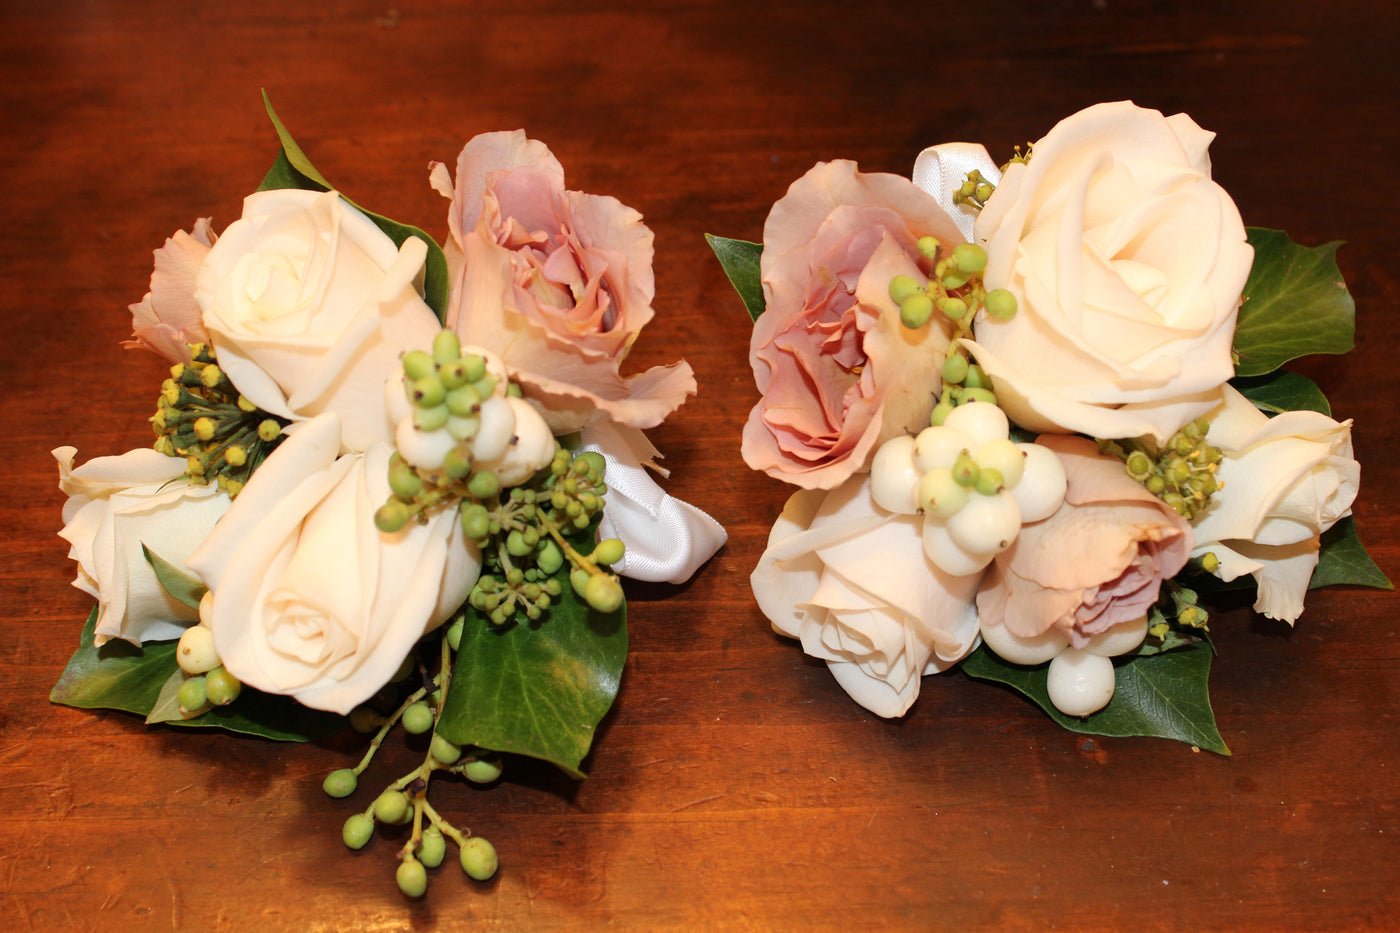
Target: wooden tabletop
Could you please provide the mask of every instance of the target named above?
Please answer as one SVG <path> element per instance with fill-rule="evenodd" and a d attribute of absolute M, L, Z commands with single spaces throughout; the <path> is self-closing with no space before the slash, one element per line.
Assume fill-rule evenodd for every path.
<path fill-rule="evenodd" d="M 955 673 L 926 679 L 916 708 L 902 721 L 882 721 L 851 703 L 824 668 L 769 630 L 747 583 L 788 487 L 744 467 L 739 430 L 757 395 L 747 363 L 747 320 L 702 234 L 759 239 L 768 208 L 814 161 L 850 157 L 865 169 L 906 173 L 925 144 L 968 139 L 999 153 L 1042 134 L 1059 118 L 1097 101 L 1129 98 L 1215 130 L 1213 169 L 1251 225 L 1281 228 L 1308 245 L 1345 239 L 1338 259 L 1357 301 L 1357 352 L 1301 364 L 1354 426 L 1364 483 L 1355 510 L 1362 537 L 1389 576 L 1400 574 L 1396 307 L 1400 29 L 1390 0 L 1239 0 L 1209 4 L 1108 0 L 978 4 L 631 0 L 624 4 L 369 2 L 9 2 L 0 13 L 0 297 L 7 337 L 0 345 L 0 528 L 0 928 L 29 930 L 764 929 L 1376 929 L 1400 927 L 1400 650 L 1393 593 L 1346 588 L 1314 592 L 1295 631 L 1239 610 L 1216 614 L 1212 700 L 1231 758 L 1166 741 L 1074 736 L 1008 692 Z M 497 788 L 443 785 L 434 804 L 496 843 L 503 868 L 484 886 L 442 869 L 420 903 L 397 892 L 390 843 L 350 854 L 339 839 L 348 806 L 321 793 L 321 777 L 358 754 L 354 737 L 303 746 L 145 726 L 136 717 L 51 706 L 48 697 L 92 602 L 71 586 L 52 448 L 72 443 L 82 460 L 142 446 L 163 364 L 153 355 L 119 349 L 163 238 L 204 215 L 225 226 L 276 153 L 258 90 L 264 87 L 317 166 L 360 203 L 444 236 L 446 203 L 428 187 L 426 169 L 478 132 L 523 127 L 559 155 L 572 188 L 613 195 L 642 211 L 656 235 L 657 315 L 631 357 L 637 368 L 683 356 L 696 368 L 701 392 L 653 435 L 673 473 L 668 488 L 726 524 L 730 543 L 686 586 L 629 586 L 632 655 L 581 782 L 522 761 Z M 400 743 L 386 749 L 383 775 L 409 770 L 419 754 Z"/>

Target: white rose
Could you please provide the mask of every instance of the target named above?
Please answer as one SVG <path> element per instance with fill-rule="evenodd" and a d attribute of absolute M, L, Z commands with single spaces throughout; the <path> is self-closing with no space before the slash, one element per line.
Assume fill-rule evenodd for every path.
<path fill-rule="evenodd" d="M 975 238 L 987 248 L 986 286 L 1011 290 L 1018 302 L 1018 312 L 1010 321 L 978 320 L 971 349 L 993 379 L 998 399 L 1015 422 L 1034 432 L 1079 432 L 1102 439 L 1151 435 L 1162 440 L 1219 403 L 1221 385 L 1234 374 L 1231 345 L 1241 293 L 1254 258 L 1237 209 L 1227 193 L 1211 180 L 1207 148 L 1213 137 L 1182 113 L 1171 117 L 1122 102 L 1095 105 L 1060 122 L 1035 145 L 1030 162 L 1011 164 L 975 223 Z"/>
<path fill-rule="evenodd" d="M 1220 487 L 1195 526 L 1197 544 L 1192 556 L 1214 553 L 1220 560 L 1218 575 L 1227 582 L 1247 573 L 1254 576 L 1259 590 L 1254 608 L 1268 617 L 1293 622 L 1301 614 L 1306 591 L 1319 557 L 1320 535 L 1349 513 L 1358 491 L 1360 466 L 1352 456 L 1350 420 L 1340 423 L 1316 411 L 1292 411 L 1268 418 L 1239 393 L 1227 385 L 1225 402 L 1215 413 L 1206 439 L 1225 453 L 1217 475 Z"/>
<path fill-rule="evenodd" d="M 903 716 L 918 696 L 921 675 L 947 669 L 963 658 L 977 643 L 978 623 L 974 600 L 981 574 L 952 578 L 927 559 L 922 542 L 922 516 L 895 515 L 876 508 L 871 497 L 868 477 L 855 477 L 831 491 L 802 490 L 791 497 L 771 532 L 767 548 L 750 579 L 757 601 L 777 632 L 800 639 L 805 653 L 826 661 L 837 681 L 858 703 L 882 717 Z"/>
<path fill-rule="evenodd" d="M 69 496 L 62 511 L 65 525 L 59 535 L 71 543 L 69 556 L 79 564 L 74 585 L 98 599 L 98 615 L 94 641 L 98 646 L 115 637 L 139 644 L 144 641 L 178 638 L 189 624 L 198 620 L 198 612 L 167 594 L 142 551 L 143 544 L 154 554 L 180 568 L 230 506 L 229 497 L 214 486 L 192 485 L 185 480 L 186 459 L 161 455 L 152 449 L 137 449 L 120 456 L 95 458 L 74 470 L 75 447 L 61 447 L 53 451 L 60 468 L 60 488 Z"/>
<path fill-rule="evenodd" d="M 337 455 L 341 445 L 336 416 L 324 415 L 303 424 L 259 467 L 220 526 L 188 562 L 214 590 L 212 613 L 208 620 L 222 663 L 237 679 L 266 692 L 290 695 L 306 705 L 345 714 L 384 685 L 423 634 L 442 622 L 464 602 L 480 570 L 479 552 L 464 540 L 456 509 L 434 513 L 426 524 L 410 521 L 400 533 L 384 534 L 374 526 L 374 512 L 389 496 L 387 469 L 391 448 L 375 444 L 363 455 Z"/>
<path fill-rule="evenodd" d="M 414 287 L 426 254 L 426 244 L 412 236 L 399 248 L 368 218 L 334 193 L 285 189 L 258 192 L 245 199 L 243 218 L 230 225 L 206 256 L 196 278 L 196 297 L 215 346 L 218 363 L 239 391 L 263 410 L 297 421 L 332 411 L 341 418 L 345 451 L 363 451 L 377 441 L 392 442 L 392 429 L 384 410 L 382 388 L 386 378 L 398 369 L 402 351 L 429 347 L 440 326 Z"/>

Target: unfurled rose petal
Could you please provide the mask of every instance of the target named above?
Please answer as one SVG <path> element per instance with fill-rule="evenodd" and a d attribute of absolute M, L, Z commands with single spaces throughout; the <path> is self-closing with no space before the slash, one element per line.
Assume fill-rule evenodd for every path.
<path fill-rule="evenodd" d="M 98 646 L 115 637 L 139 644 L 145 641 L 177 638 L 189 624 L 199 619 L 196 611 L 170 596 L 160 583 L 142 548 L 183 570 L 188 557 L 199 547 L 231 504 L 228 496 L 213 486 L 191 485 L 185 477 L 186 459 L 157 454 L 153 449 L 137 449 L 117 457 L 99 457 L 73 469 L 74 447 L 62 447 L 53 451 L 60 468 L 60 487 L 68 496 L 63 511 L 65 526 L 59 535 L 71 543 L 70 556 L 79 566 L 74 585 L 98 599 L 98 613 L 94 641 Z"/>
<path fill-rule="evenodd" d="M 144 347 L 175 363 L 190 362 L 189 344 L 208 342 L 208 334 L 202 322 L 202 312 L 195 298 L 197 270 L 215 241 L 209 218 L 200 218 L 189 233 L 179 231 L 154 253 L 154 269 L 150 283 L 150 290 L 140 302 L 129 306 L 133 317 L 133 335 L 123 346 Z"/>
<path fill-rule="evenodd" d="M 311 707 L 346 713 L 385 685 L 414 644 L 462 605 L 480 570 L 479 553 L 464 540 L 455 508 L 442 510 L 391 535 L 375 528 L 374 512 L 389 496 L 387 471 L 390 447 L 376 444 L 363 454 L 340 455 L 339 423 L 331 414 L 304 423 L 261 465 L 219 527 L 188 562 L 214 590 L 212 613 L 207 621 L 225 667 L 241 681 L 266 692 L 288 695 Z"/>
<path fill-rule="evenodd" d="M 749 356 L 761 397 L 744 428 L 742 453 L 749 466 L 804 488 L 833 488 L 865 468 L 881 442 L 926 425 L 941 381 L 937 377 L 949 340 L 948 322 L 939 314 L 917 331 L 903 327 L 888 288 L 896 275 L 921 276 L 917 240 L 930 234 L 950 248 L 963 240 L 954 222 L 935 202 L 906 179 L 893 175 L 860 173 L 853 162 L 841 161 L 817 164 L 775 204 L 765 226 L 761 266 L 767 310 L 755 322 Z"/>
<path fill-rule="evenodd" d="M 940 570 L 924 554 L 919 516 L 888 514 L 873 504 L 867 477 L 857 477 L 832 492 L 809 490 L 793 494 L 771 533 L 767 548 L 750 578 L 755 597 L 777 632 L 800 639 L 805 653 L 825 661 L 840 684 L 860 705 L 885 718 L 903 715 L 918 696 L 921 675 L 947 669 L 963 658 L 977 643 L 977 616 L 973 601 L 979 576 L 953 577 Z"/>
<path fill-rule="evenodd" d="M 1294 411 L 1268 417 L 1228 385 L 1224 404 L 1213 412 L 1207 440 L 1224 452 L 1217 476 L 1220 488 L 1196 523 L 1196 557 L 1212 552 L 1221 561 L 1218 575 L 1227 581 L 1251 573 L 1259 586 L 1255 609 L 1272 618 L 1293 622 L 1301 615 L 1305 594 L 1320 553 L 1320 535 L 1349 513 L 1359 487 L 1359 465 L 1353 457 L 1349 421 L 1339 422 L 1318 412 Z"/>
<path fill-rule="evenodd" d="M 218 364 L 241 393 L 261 409 L 295 421 L 333 412 L 340 418 L 344 451 L 363 451 L 376 442 L 392 442 L 392 429 L 382 400 L 387 377 L 399 369 L 401 352 L 429 347 L 440 326 L 414 286 L 423 266 L 427 246 L 412 236 L 399 248 L 366 216 L 334 193 L 284 189 L 260 192 L 245 199 L 243 218 L 229 226 L 205 259 L 198 273 L 196 297 L 216 349 Z"/>
<path fill-rule="evenodd" d="M 624 377 L 620 369 L 642 328 L 653 316 L 652 234 L 636 212 L 612 198 L 565 190 L 563 169 L 545 145 L 517 131 L 483 134 L 470 141 L 458 157 L 455 184 L 445 165 L 435 163 L 431 177 L 434 187 L 453 202 L 449 212 L 450 237 L 446 250 L 453 285 L 447 323 L 466 342 L 498 353 L 528 397 L 538 405 L 555 433 L 574 430 L 594 420 L 608 419 L 639 428 L 654 427 L 697 390 L 693 373 L 684 361 Z"/>
<path fill-rule="evenodd" d="M 1227 193 L 1211 180 L 1207 146 L 1213 137 L 1181 113 L 1171 117 L 1124 102 L 1095 105 L 1060 122 L 1034 146 L 1030 163 L 1011 163 L 976 222 L 975 237 L 987 248 L 986 286 L 1011 290 L 1020 308 L 1012 320 L 979 319 L 971 347 L 978 361 L 993 377 L 997 397 L 1015 422 L 1031 430 L 1077 432 L 1104 439 L 1152 435 L 1160 441 L 1219 403 L 1221 385 L 1234 374 L 1231 344 L 1241 293 L 1254 257 L 1237 210 Z"/>
<path fill-rule="evenodd" d="M 1189 523 L 1127 475 L 1121 459 L 1099 453 L 1095 443 L 1079 436 L 1041 436 L 1036 442 L 1052 450 L 1062 461 L 1068 482 L 1064 503 L 1050 518 L 1024 526 L 1015 544 L 996 558 L 976 599 L 983 627 L 1003 625 L 1018 638 L 1035 638 L 1053 628 L 1060 628 L 1076 647 L 1083 647 L 1091 636 L 1144 615 L 1157 599 L 1162 580 L 1175 576 L 1186 563 L 1194 541 Z"/>

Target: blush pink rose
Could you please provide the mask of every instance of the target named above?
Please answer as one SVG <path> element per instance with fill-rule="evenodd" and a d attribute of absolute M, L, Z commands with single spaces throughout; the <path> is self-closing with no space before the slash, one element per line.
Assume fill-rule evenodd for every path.
<path fill-rule="evenodd" d="M 761 271 L 767 310 L 755 322 L 749 357 L 762 398 L 752 411 L 743 432 L 742 454 L 750 467 L 804 488 L 831 489 L 867 467 L 874 450 L 888 438 L 927 426 L 951 329 L 940 314 L 916 331 L 903 327 L 888 288 L 896 275 L 922 276 L 916 242 L 928 234 L 950 247 L 964 240 L 954 223 L 932 197 L 897 175 L 860 173 L 852 161 L 817 164 L 775 204 L 765 224 Z"/>
<path fill-rule="evenodd" d="M 499 354 L 527 397 L 538 403 L 555 432 L 574 430 L 601 417 L 639 428 L 655 427 L 697 390 L 693 372 L 684 361 L 624 377 L 619 370 L 642 327 L 654 317 L 653 236 L 638 213 L 612 198 L 565 190 L 563 168 L 545 145 L 517 131 L 482 134 L 469 142 L 458 157 L 455 183 L 444 164 L 435 163 L 430 174 L 433 187 L 453 202 L 449 212 L 450 237 L 446 247 L 451 277 L 451 297 L 446 323 L 468 343 Z"/>
<path fill-rule="evenodd" d="M 1049 518 L 1024 526 L 1015 544 L 996 558 L 976 599 L 983 626 L 1004 624 L 1011 633 L 1024 638 L 1037 637 L 1053 627 L 1061 627 L 1076 647 L 1082 647 L 1092 635 L 1143 616 L 1157 599 L 1162 580 L 1171 578 L 1183 568 L 1195 542 L 1190 524 L 1126 474 L 1121 459 L 1099 453 L 1095 442 L 1077 436 L 1043 436 L 1036 442 L 1053 450 L 1065 468 L 1068 486 L 1063 506 Z"/>
<path fill-rule="evenodd" d="M 178 231 L 154 252 L 154 269 L 150 282 L 150 290 L 140 302 L 129 306 L 133 319 L 133 335 L 122 345 L 129 348 L 144 347 L 174 362 L 189 362 L 191 358 L 187 344 L 207 343 L 209 338 L 201 317 L 201 310 L 194 297 L 196 272 L 216 239 L 208 218 L 197 219 L 190 233 Z"/>

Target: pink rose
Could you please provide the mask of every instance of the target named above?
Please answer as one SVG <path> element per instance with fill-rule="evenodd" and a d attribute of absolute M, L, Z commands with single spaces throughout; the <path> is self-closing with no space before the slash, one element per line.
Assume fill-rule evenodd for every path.
<path fill-rule="evenodd" d="M 1092 635 L 1143 616 L 1157 599 L 1161 582 L 1179 572 L 1190 555 L 1194 539 L 1189 523 L 1128 476 L 1120 459 L 1099 453 L 1095 442 L 1076 436 L 1043 436 L 1036 442 L 1056 452 L 1065 468 L 1069 486 L 1062 506 L 1050 518 L 1024 526 L 1016 543 L 996 558 L 976 601 L 983 626 L 1004 624 L 1012 634 L 1032 639 L 1058 625 L 1078 648 Z"/>
<path fill-rule="evenodd" d="M 150 290 L 139 303 L 129 306 L 133 319 L 133 336 L 122 345 L 129 348 L 144 347 L 174 362 L 188 362 L 191 358 L 186 345 L 194 343 L 207 343 L 209 338 L 201 319 L 201 310 L 194 297 L 196 272 L 216 239 L 210 225 L 210 217 L 196 220 L 191 233 L 178 231 L 154 252 L 154 269 L 150 282 Z"/>
<path fill-rule="evenodd" d="M 450 238 L 446 248 L 453 285 L 446 323 L 468 343 L 497 353 L 556 432 L 574 430 L 601 416 L 641 429 L 658 425 L 697 389 L 693 372 L 684 360 L 625 378 L 619 370 L 642 327 L 653 317 L 653 235 L 636 212 L 612 198 L 565 190 L 563 169 L 545 145 L 517 131 L 482 134 L 469 142 L 458 157 L 455 183 L 442 163 L 432 166 L 431 184 L 453 202 L 449 212 Z"/>
<path fill-rule="evenodd" d="M 860 173 L 852 161 L 818 163 L 775 204 L 765 224 L 761 269 L 767 309 L 755 323 L 749 356 L 761 397 L 744 428 L 742 453 L 750 467 L 804 488 L 832 488 L 866 467 L 875 449 L 888 438 L 927 426 L 949 337 L 948 325 L 940 314 L 918 330 L 904 328 L 888 288 L 895 275 L 922 276 L 916 244 L 920 236 L 933 235 L 948 247 L 963 240 L 955 224 L 933 199 L 900 175 Z"/>

